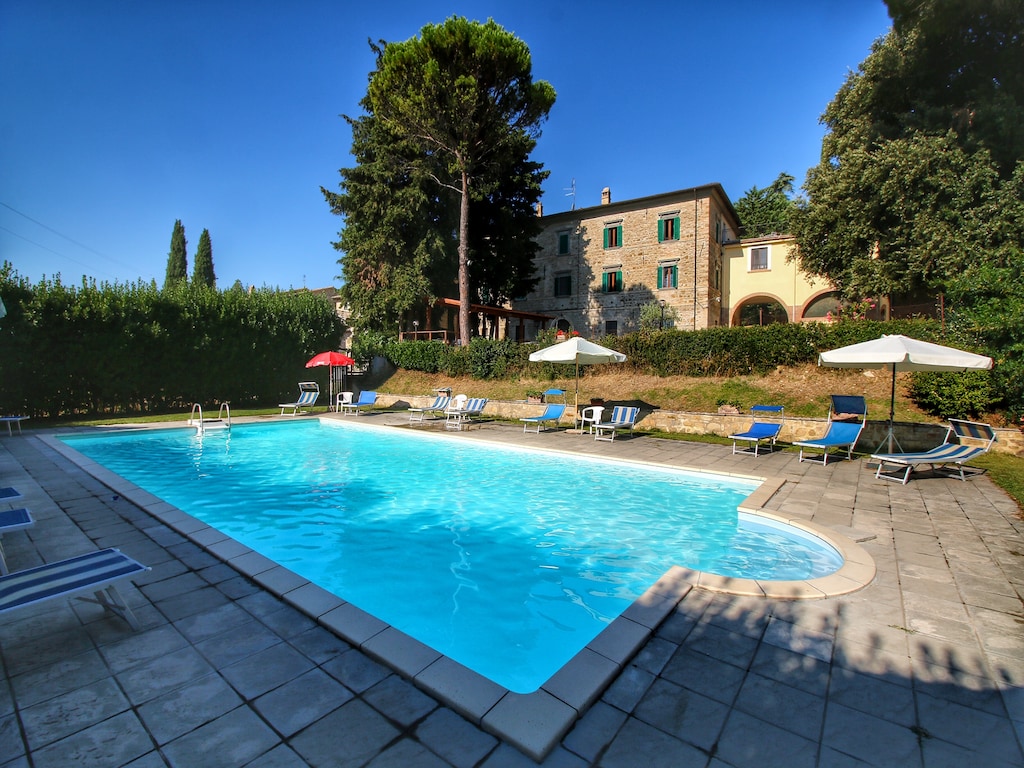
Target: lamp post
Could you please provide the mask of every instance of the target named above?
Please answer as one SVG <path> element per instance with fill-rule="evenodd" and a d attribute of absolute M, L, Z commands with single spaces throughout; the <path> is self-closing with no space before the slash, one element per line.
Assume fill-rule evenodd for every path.
<path fill-rule="evenodd" d="M 418 329 L 419 323 L 418 319 L 413 321 L 414 333 L 414 340 L 418 340 Z"/>
<path fill-rule="evenodd" d="M 661 301 L 660 299 L 661 312 L 661 316 L 660 321 L 659 330 L 663 330 L 664 328 L 666 302 L 663 298 Z"/>

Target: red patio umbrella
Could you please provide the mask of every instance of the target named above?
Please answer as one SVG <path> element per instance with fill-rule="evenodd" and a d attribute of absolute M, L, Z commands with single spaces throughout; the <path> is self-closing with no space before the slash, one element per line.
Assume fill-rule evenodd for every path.
<path fill-rule="evenodd" d="M 333 380 L 333 367 L 342 367 L 354 365 L 354 359 L 340 352 L 332 351 L 328 351 L 317 354 L 306 363 L 306 368 L 310 368 L 320 366 L 330 366 L 329 379 L 329 407 L 334 408 Z"/>

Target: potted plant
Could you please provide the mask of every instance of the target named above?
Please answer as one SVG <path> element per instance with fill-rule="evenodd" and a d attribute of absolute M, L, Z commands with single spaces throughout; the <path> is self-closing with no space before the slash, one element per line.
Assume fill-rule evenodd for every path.
<path fill-rule="evenodd" d="M 540 390 L 535 390 L 531 389 L 526 392 L 528 404 L 540 404 L 544 402 L 543 392 Z"/>

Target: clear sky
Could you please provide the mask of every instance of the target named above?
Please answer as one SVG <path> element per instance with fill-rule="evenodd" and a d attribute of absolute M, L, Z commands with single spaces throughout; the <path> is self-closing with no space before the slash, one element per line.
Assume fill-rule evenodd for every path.
<path fill-rule="evenodd" d="M 0 0 L 0 257 L 33 282 L 60 273 L 65 283 L 78 284 L 83 276 L 106 282 L 163 281 L 174 220 L 185 225 L 190 275 L 201 230 L 210 230 L 218 286 L 324 287 L 341 284 L 335 240 L 343 221 L 330 213 L 319 188 L 338 189 L 340 168 L 351 166 L 351 134 L 340 114 L 358 116 L 374 59 L 367 40 L 402 41 L 454 14 L 482 21 L 492 18 L 530 46 L 534 78 L 550 81 L 558 95 L 533 157 L 550 171 L 543 198 L 545 214 L 569 210 L 574 182 L 576 207 L 596 206 L 606 185 L 615 202 L 719 181 L 733 201 L 753 186 L 766 187 L 783 171 L 801 183 L 818 160 L 823 129 L 818 118 L 843 82 L 891 25 L 881 0 L 698 0 L 611 2 L 607 0 L 450 0 L 444 4 L 427 0 L 88 0 Z"/>

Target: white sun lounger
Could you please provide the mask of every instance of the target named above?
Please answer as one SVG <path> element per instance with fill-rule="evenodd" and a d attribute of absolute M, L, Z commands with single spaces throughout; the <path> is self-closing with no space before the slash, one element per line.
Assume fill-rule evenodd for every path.
<path fill-rule="evenodd" d="M 77 597 L 100 605 L 124 619 L 134 630 L 139 629 L 138 621 L 116 588 L 116 582 L 136 576 L 151 569 L 114 549 L 106 549 L 0 576 L 0 614 L 37 604 L 51 599 Z M 82 597 L 82 593 L 95 593 L 95 599 Z"/>

